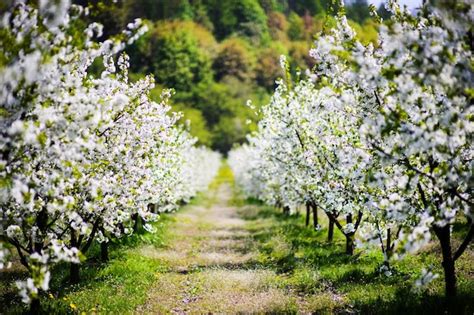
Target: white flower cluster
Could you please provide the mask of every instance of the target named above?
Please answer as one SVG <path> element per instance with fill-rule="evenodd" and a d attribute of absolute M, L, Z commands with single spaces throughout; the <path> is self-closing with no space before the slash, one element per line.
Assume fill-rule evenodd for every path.
<path fill-rule="evenodd" d="M 73 22 L 75 17 L 69 12 L 84 12 L 76 7 L 70 9 L 70 0 L 56 1 L 40 1 L 38 10 L 19 0 L 2 19 L 0 79 L 0 237 L 16 248 L 21 261 L 28 269 L 31 278 L 17 284 L 24 302 L 28 303 L 37 298 L 40 290 L 48 290 L 51 264 L 61 261 L 80 263 L 80 253 L 87 251 L 94 240 L 103 242 L 129 234 L 133 231 L 134 218 L 139 217 L 146 221 L 155 221 L 159 212 L 174 209 L 180 202 L 188 200 L 200 190 L 205 189 L 216 173 L 220 162 L 219 154 L 194 146 L 195 141 L 188 132 L 175 126 L 179 115 L 169 115 L 168 100 L 172 93 L 164 91 L 160 104 L 150 100 L 149 91 L 155 86 L 150 76 L 133 84 L 128 81 L 128 56 L 117 54 L 125 47 L 124 42 L 133 40 L 144 31 L 139 21 L 132 23 L 127 31 L 115 38 L 99 42 L 93 39 L 102 34 L 102 26 L 95 24 L 88 27 L 79 39 Z M 10 254 L 0 242 L 0 267 L 8 266 Z M 89 70 L 94 61 L 102 61 L 104 70 L 97 76 Z"/>
<path fill-rule="evenodd" d="M 363 231 L 359 243 L 378 242 L 388 261 L 397 248 L 404 253 L 419 249 L 435 235 L 443 248 L 443 266 L 446 274 L 454 274 L 454 262 L 463 252 L 473 236 L 473 184 L 474 79 L 472 46 L 473 4 L 467 1 L 453 8 L 425 6 L 416 17 L 400 9 L 396 1 L 390 1 L 388 5 L 393 14 L 390 23 L 380 25 L 378 45 L 361 45 L 343 14 L 338 16 L 336 28 L 318 38 L 310 54 L 316 61 L 316 66 L 308 78 L 295 82 L 280 82 L 269 105 L 262 109 L 263 118 L 256 133 L 249 137 L 249 144 L 231 151 L 229 161 L 237 181 L 247 195 L 257 197 L 271 204 L 293 208 L 299 204 L 310 202 L 322 209 L 347 238 L 349 245 L 357 230 Z M 457 251 L 450 251 L 451 226 L 456 222 L 467 222 L 469 232 Z"/>

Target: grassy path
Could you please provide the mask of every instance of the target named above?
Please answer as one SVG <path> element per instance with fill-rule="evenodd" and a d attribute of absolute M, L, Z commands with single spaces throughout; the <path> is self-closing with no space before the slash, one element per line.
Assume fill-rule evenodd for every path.
<path fill-rule="evenodd" d="M 258 260 L 259 253 L 247 228 L 247 223 L 239 214 L 240 208 L 231 204 L 233 193 L 230 181 L 223 181 L 210 193 L 208 205 L 197 205 L 188 207 L 186 211 L 176 214 L 176 222 L 173 227 L 173 241 L 164 251 L 151 246 L 141 248 L 141 255 L 160 260 L 170 268 L 168 272 L 158 275 L 156 283 L 149 292 L 146 303 L 137 308 L 138 313 L 165 313 L 190 314 L 219 313 L 252 313 L 296 311 L 298 296 L 290 293 L 280 285 L 281 276 L 277 275 L 274 271 L 263 268 Z"/>

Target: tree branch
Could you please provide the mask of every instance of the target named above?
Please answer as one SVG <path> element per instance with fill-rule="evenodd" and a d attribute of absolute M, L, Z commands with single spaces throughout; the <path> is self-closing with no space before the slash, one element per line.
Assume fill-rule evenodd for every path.
<path fill-rule="evenodd" d="M 335 222 L 334 223 L 343 234 L 345 235 L 344 231 L 343 233 L 343 228 L 341 224 L 337 219 L 338 218 L 334 217 L 334 213 L 333 213 L 329 211 L 327 212 L 326 212 L 331 221 Z"/>
<path fill-rule="evenodd" d="M 305 146 L 299 133 L 297 129 L 294 129 L 300 144 L 303 149 L 305 149 Z"/>
<path fill-rule="evenodd" d="M 428 208 L 428 205 L 425 194 L 420 183 L 418 183 L 417 186 L 418 191 L 419 191 L 422 202 L 425 208 Z"/>
<path fill-rule="evenodd" d="M 455 253 L 453 259 L 455 261 L 461 256 L 466 249 L 469 244 L 472 240 L 474 235 L 474 225 L 472 221 L 471 222 L 470 228 L 464 240 Z"/>
<path fill-rule="evenodd" d="M 354 228 L 356 232 L 361 222 L 363 215 L 362 211 L 359 211 L 358 213 L 358 217 L 356 221 L 355 227 Z"/>
<path fill-rule="evenodd" d="M 80 250 L 84 253 L 87 251 L 92 244 L 93 241 L 96 233 L 100 224 L 100 218 L 98 218 L 94 224 L 93 228 L 86 243 L 82 249 Z"/>

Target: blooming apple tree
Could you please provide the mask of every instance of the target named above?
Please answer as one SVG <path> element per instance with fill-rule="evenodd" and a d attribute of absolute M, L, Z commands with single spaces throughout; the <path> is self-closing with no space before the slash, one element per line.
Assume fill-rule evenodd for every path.
<path fill-rule="evenodd" d="M 60 261 L 72 262 L 71 281 L 78 281 L 78 264 L 95 239 L 105 245 L 109 240 L 133 233 L 134 220 L 139 216 L 146 222 L 156 220 L 159 212 L 174 209 L 179 202 L 190 198 L 209 184 L 219 165 L 219 155 L 203 148 L 193 148 L 195 140 L 184 130 L 175 126 L 180 115 L 170 115 L 168 103 L 171 93 L 165 90 L 159 103 L 150 100 L 149 91 L 155 86 L 151 77 L 133 83 L 128 81 L 128 57 L 121 53 L 126 44 L 132 42 L 147 30 L 140 20 L 130 23 L 123 33 L 102 42 L 94 39 L 102 35 L 102 25 L 90 24 L 78 37 L 77 16 L 88 13 L 79 6 L 71 6 L 68 0 L 56 1 L 40 1 L 37 9 L 19 0 L 2 19 L 0 54 L 0 241 L 0 267 L 8 266 L 11 255 L 4 244 L 8 243 L 15 248 L 21 262 L 29 271 L 29 279 L 17 283 L 24 303 L 37 303 L 40 290 L 48 290 L 51 265 Z M 93 62 L 102 62 L 103 68 L 96 76 L 89 70 Z"/>
<path fill-rule="evenodd" d="M 290 205 L 310 201 L 325 211 L 329 218 L 346 236 L 349 254 L 356 231 L 361 227 L 359 244 L 378 242 L 385 255 L 387 265 L 396 250 L 400 256 L 419 249 L 436 235 L 441 247 L 447 297 L 456 295 L 455 262 L 464 252 L 474 235 L 472 190 L 473 174 L 473 51 L 472 41 L 474 10 L 473 4 L 467 1 L 452 8 L 427 4 L 414 16 L 400 8 L 396 1 L 389 1 L 387 7 L 393 14 L 388 24 L 380 23 L 378 45 L 364 45 L 359 42 L 342 11 L 337 18 L 337 27 L 318 37 L 310 54 L 316 61 L 315 68 L 297 82 L 281 81 L 269 105 L 262 109 L 263 118 L 256 133 L 249 137 L 249 144 L 231 152 L 229 161 L 244 192 L 273 204 L 278 200 Z M 454 223 L 467 225 L 467 234 L 456 249 L 451 246 L 451 230 Z M 345 217 L 345 224 L 339 220 L 340 215 Z"/>

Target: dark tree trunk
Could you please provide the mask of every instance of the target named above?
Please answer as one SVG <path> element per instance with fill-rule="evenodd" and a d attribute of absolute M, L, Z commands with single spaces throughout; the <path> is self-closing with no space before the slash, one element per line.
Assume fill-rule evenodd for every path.
<path fill-rule="evenodd" d="M 69 280 L 71 284 L 75 284 L 79 283 L 79 278 L 80 268 L 79 264 L 74 263 L 70 263 L 70 276 Z M 78 247 L 78 240 L 76 234 L 76 232 L 73 228 L 71 231 L 71 247 Z"/>
<path fill-rule="evenodd" d="M 392 251 L 391 236 L 391 229 L 387 229 L 387 235 L 385 251 L 385 258 L 384 265 L 388 267 L 389 269 L 390 265 L 390 262 L 389 262 L 392 255 Z"/>
<path fill-rule="evenodd" d="M 283 212 L 285 215 L 289 215 L 290 214 L 290 210 L 289 206 L 285 206 L 284 205 Z"/>
<path fill-rule="evenodd" d="M 327 240 L 328 242 L 332 242 L 333 241 L 334 229 L 334 223 L 330 218 L 329 222 L 328 231 L 328 235 Z"/>
<path fill-rule="evenodd" d="M 354 252 L 354 234 L 352 233 L 350 233 L 345 235 L 346 239 L 346 254 L 352 256 Z"/>
<path fill-rule="evenodd" d="M 313 226 L 316 230 L 318 227 L 318 217 L 317 206 L 314 204 L 312 204 L 313 220 Z"/>
<path fill-rule="evenodd" d="M 434 231 L 440 242 L 442 253 L 443 260 L 442 265 L 444 270 L 445 282 L 445 293 L 449 306 L 456 296 L 456 286 L 455 263 L 452 255 L 451 238 L 450 227 L 451 226 L 447 225 L 443 227 L 433 227 Z"/>
<path fill-rule="evenodd" d="M 109 252 L 108 254 L 109 243 L 104 241 L 104 242 L 101 243 L 101 258 L 102 262 L 107 262 L 109 259 Z"/>
<path fill-rule="evenodd" d="M 38 214 L 36 218 L 36 223 L 38 227 L 41 232 L 46 233 L 47 226 L 48 220 L 48 213 L 46 209 L 47 208 L 43 208 Z M 41 241 L 39 242 L 35 242 L 34 245 L 34 250 L 39 253 L 42 251 L 44 245 Z"/>
<path fill-rule="evenodd" d="M 135 214 L 132 214 L 132 219 L 134 222 L 134 224 L 133 229 L 135 233 L 138 232 L 139 228 L 139 215 L 137 213 L 133 213 Z"/>
<path fill-rule="evenodd" d="M 78 284 L 80 280 L 80 266 L 79 264 L 71 263 L 70 266 L 70 283 L 73 284 Z"/>
<path fill-rule="evenodd" d="M 306 219 L 305 226 L 308 226 L 309 225 L 310 217 L 310 205 L 308 201 L 306 204 Z"/>
<path fill-rule="evenodd" d="M 148 203 L 148 210 L 153 213 L 155 213 L 155 204 L 150 203 L 149 205 Z"/>
<path fill-rule="evenodd" d="M 39 298 L 34 298 L 36 299 L 33 299 L 30 305 L 30 314 L 39 314 L 41 311 L 41 307 Z"/>

